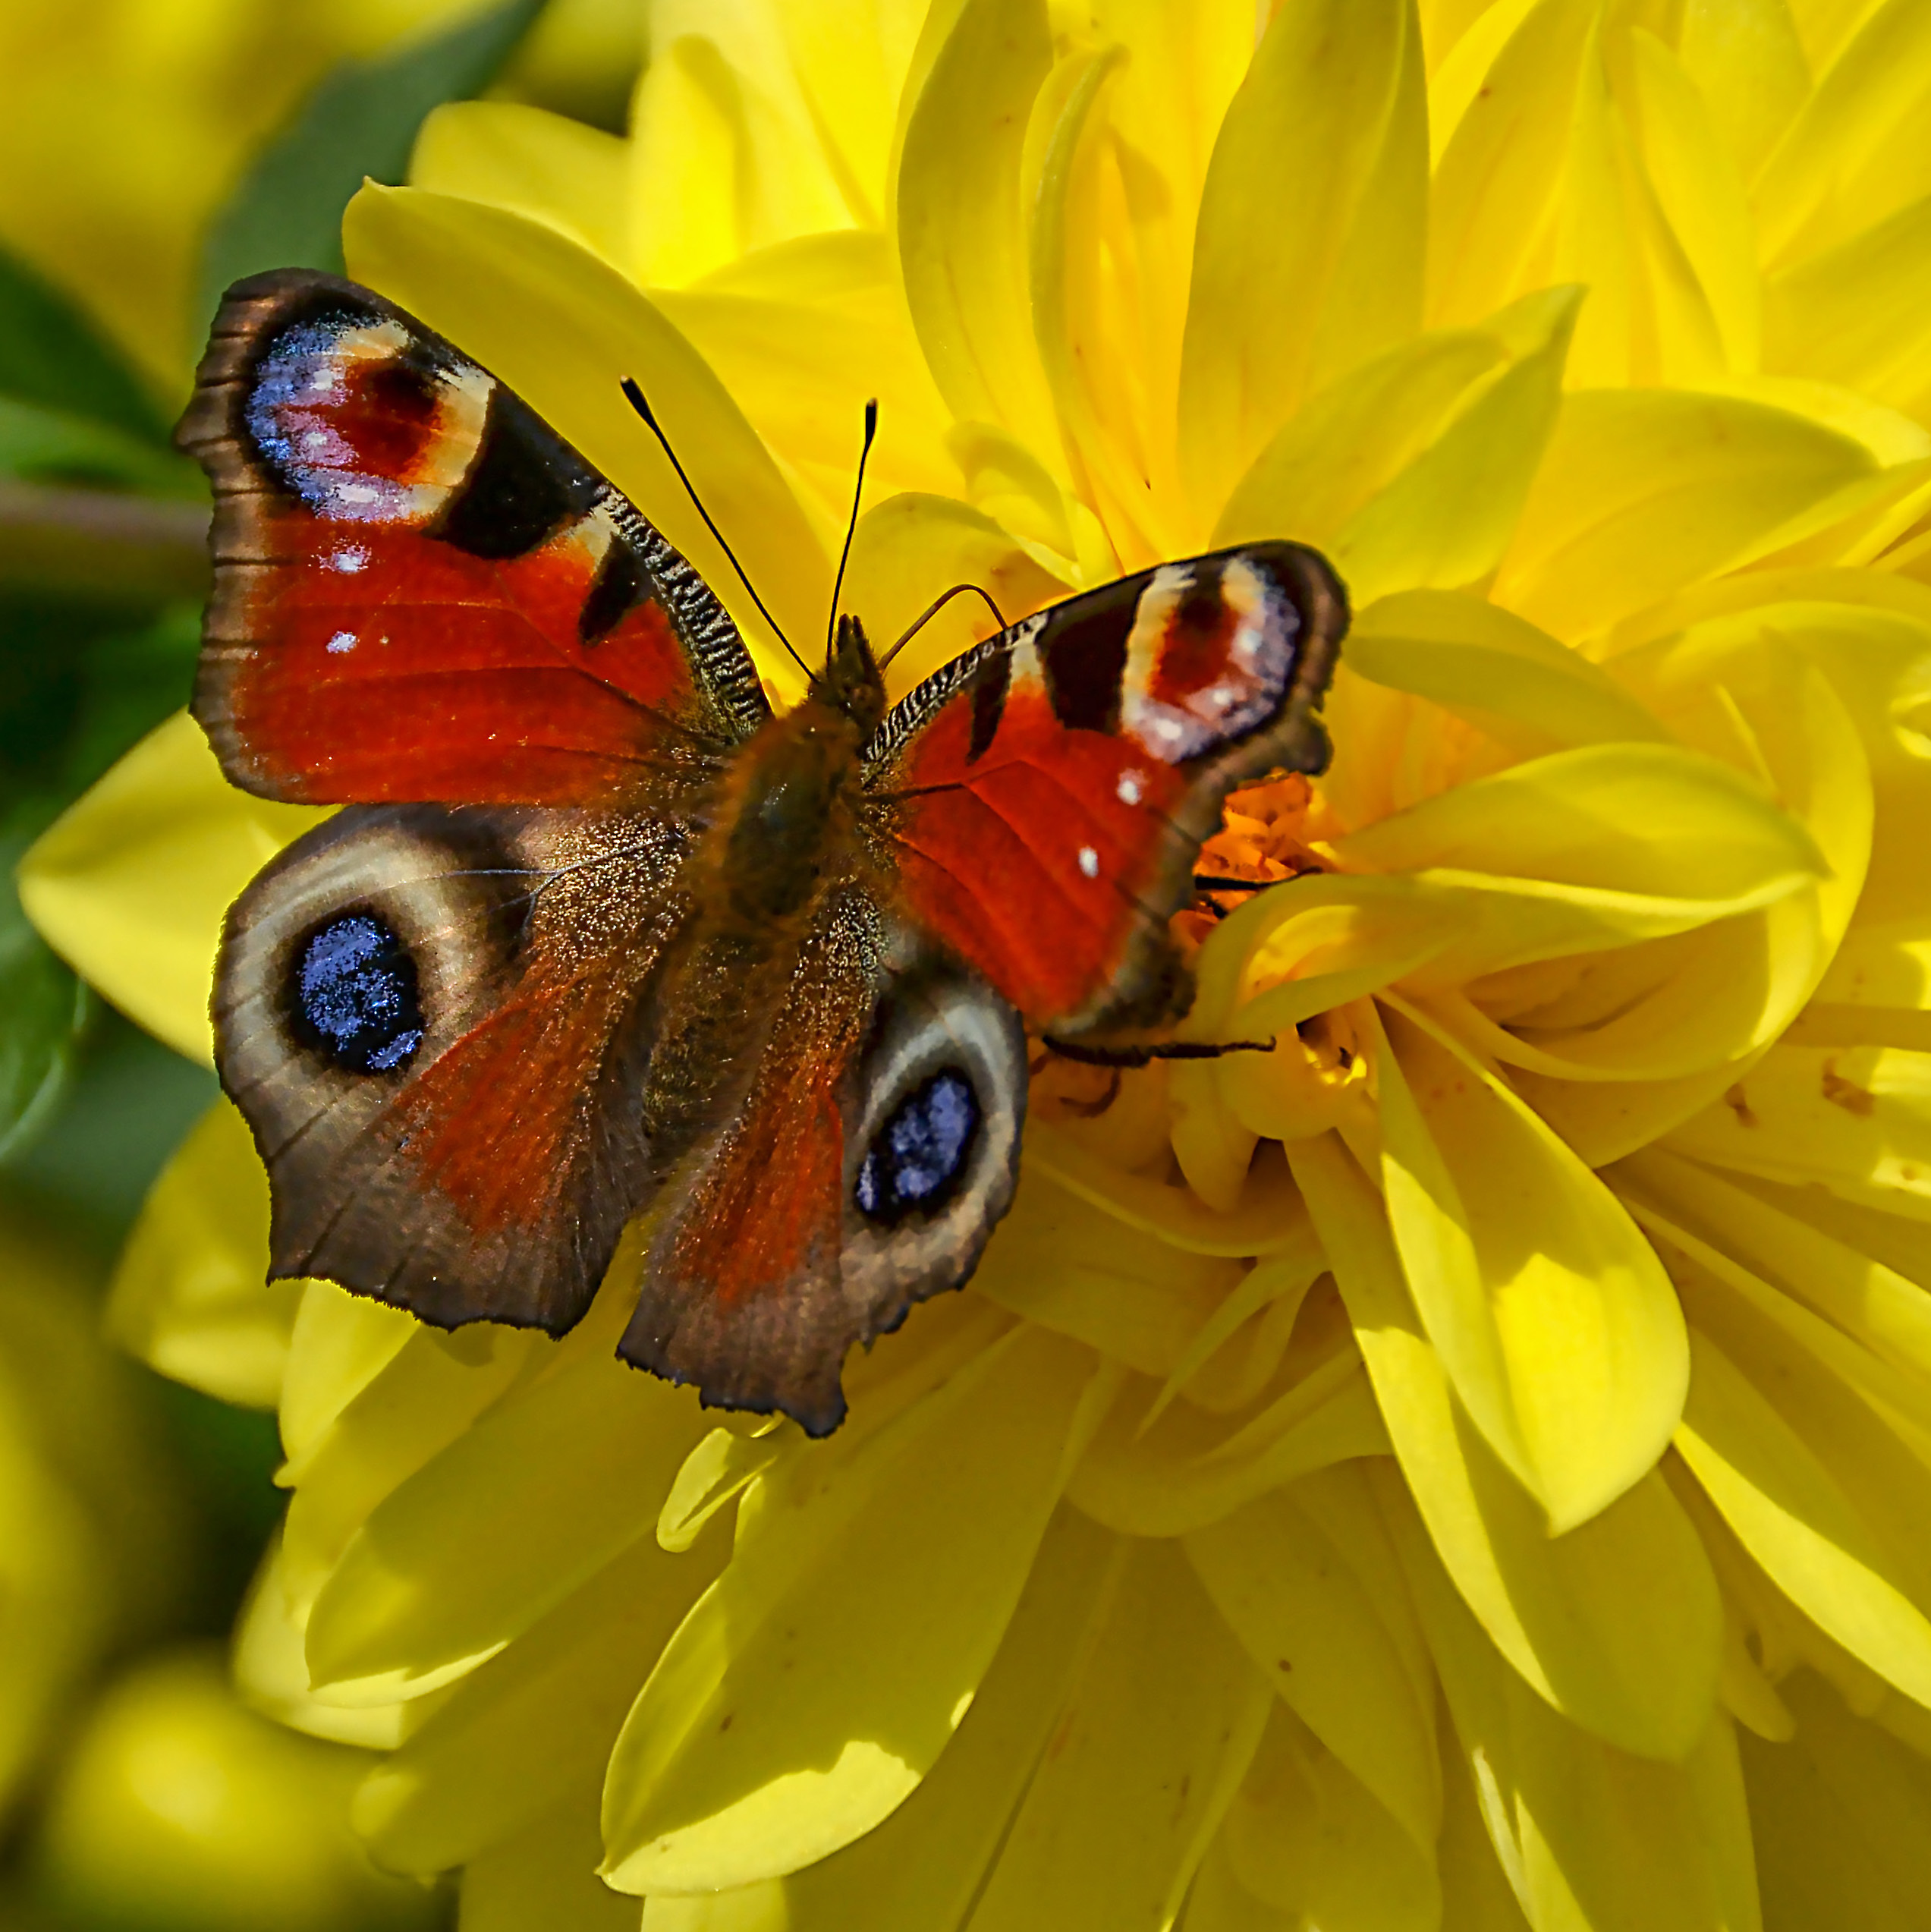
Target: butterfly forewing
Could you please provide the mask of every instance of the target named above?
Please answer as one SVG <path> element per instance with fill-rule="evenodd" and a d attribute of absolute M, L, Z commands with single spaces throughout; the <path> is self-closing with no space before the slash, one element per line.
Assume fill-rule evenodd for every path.
<path fill-rule="evenodd" d="M 1193 859 L 1234 783 L 1272 768 L 1315 772 L 1326 765 L 1328 744 L 1315 716 L 1348 617 L 1344 593 L 1322 559 L 1299 545 L 1269 543 L 1162 566 L 1039 613 L 941 669 L 894 708 L 868 747 L 867 785 L 907 916 L 972 963 L 1035 1024 L 1068 1031 L 1168 1018 L 1186 1007 L 1187 990 L 1167 936 L 1166 920 L 1190 898 Z"/>
<path fill-rule="evenodd" d="M 216 496 L 215 568 L 194 709 L 233 781 L 259 794 L 307 802 L 392 801 L 610 806 L 670 803 L 769 715 L 753 668 L 728 617 L 690 568 L 609 483 L 495 379 L 401 310 L 354 284 L 290 270 L 239 283 L 224 303 L 179 440 L 209 469 Z"/>

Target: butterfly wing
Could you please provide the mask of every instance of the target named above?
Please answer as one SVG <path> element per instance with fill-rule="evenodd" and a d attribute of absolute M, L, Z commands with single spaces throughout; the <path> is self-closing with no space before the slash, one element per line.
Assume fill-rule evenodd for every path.
<path fill-rule="evenodd" d="M 252 1128 L 272 1180 L 272 1275 L 329 1278 L 448 1326 L 483 1318 L 563 1332 L 587 1309 L 627 1219 L 649 1199 L 653 1170 L 635 1100 L 649 1049 L 639 1005 L 684 919 L 674 879 L 684 853 L 678 829 L 662 821 L 590 812 L 410 806 L 348 809 L 294 845 L 258 877 L 231 911 L 217 970 L 214 1012 L 219 1073 Z"/>
<path fill-rule="evenodd" d="M 178 440 L 207 467 L 215 489 L 215 576 L 193 708 L 234 783 L 260 795 L 294 801 L 636 806 L 700 779 L 769 715 L 754 669 L 731 620 L 694 571 L 624 498 L 504 385 L 411 317 L 357 285 L 305 271 L 280 271 L 237 284 L 223 304 Z"/>
<path fill-rule="evenodd" d="M 605 480 L 487 373 L 404 313 L 352 283 L 292 270 L 239 283 L 224 303 L 180 436 L 214 483 L 215 571 L 194 706 L 231 780 L 259 794 L 303 802 L 355 801 L 263 873 L 231 912 L 217 970 L 214 1014 L 221 1074 L 253 1128 L 272 1175 L 273 1271 L 329 1277 L 446 1324 L 482 1318 L 567 1329 L 587 1306 L 626 1220 L 649 1197 L 654 1174 L 634 1103 L 649 1047 L 642 1002 L 687 909 L 675 884 L 709 785 L 769 710 L 735 628 L 691 568 Z"/>
<path fill-rule="evenodd" d="M 677 1381 L 695 1383 L 707 1402 L 791 1415 L 814 1436 L 829 1433 L 844 1416 L 841 1367 L 851 1347 L 898 1327 L 914 1302 L 962 1283 L 1014 1193 L 1027 1080 L 1024 1034 L 1012 1009 L 983 980 L 907 927 L 882 920 L 870 894 L 855 889 L 832 896 L 797 958 L 767 1028 L 744 1057 L 750 1074 L 713 1134 L 693 1148 L 663 1197 L 670 1205 L 654 1232 L 640 1303 L 619 1347 L 625 1358 Z"/>
<path fill-rule="evenodd" d="M 1276 542 L 1162 566 L 1047 609 L 977 647 L 928 678 L 889 713 L 866 750 L 873 831 L 894 861 L 902 912 L 975 968 L 1034 1024 L 1068 1032 L 1161 1020 L 1185 1009 L 1189 990 L 1167 936 L 1166 920 L 1190 898 L 1193 860 L 1234 785 L 1273 768 L 1315 772 L 1325 766 L 1329 748 L 1316 717 L 1348 618 L 1344 591 L 1322 558 L 1300 546 Z"/>

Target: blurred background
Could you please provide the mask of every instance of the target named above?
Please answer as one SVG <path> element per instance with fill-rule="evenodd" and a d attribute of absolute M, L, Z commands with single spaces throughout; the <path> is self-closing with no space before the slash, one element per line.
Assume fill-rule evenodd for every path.
<path fill-rule="evenodd" d="M 340 209 L 364 176 L 401 181 L 417 125 L 440 101 L 482 95 L 527 101 L 621 132 L 645 54 L 644 0 L 6 0 L 0 8 L 0 1932 L 316 1932 L 446 1924 L 450 1900 L 373 1872 L 348 1834 L 345 1808 L 362 1754 L 288 1732 L 244 1707 L 230 1688 L 226 1638 L 281 1505 L 274 1417 L 168 1382 L 109 1345 L 102 1325 L 121 1248 L 157 1174 L 215 1097 L 214 1077 L 147 1036 L 80 985 L 25 922 L 13 889 L 14 864 L 39 831 L 189 694 L 206 568 L 203 480 L 168 444 L 219 291 L 237 276 L 276 265 L 335 267 Z"/>

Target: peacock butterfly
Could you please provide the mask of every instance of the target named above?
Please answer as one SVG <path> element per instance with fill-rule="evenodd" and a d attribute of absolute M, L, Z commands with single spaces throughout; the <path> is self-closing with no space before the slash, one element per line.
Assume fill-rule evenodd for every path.
<path fill-rule="evenodd" d="M 483 1320 L 565 1332 L 585 1314 L 627 1222 L 653 1210 L 641 1295 L 618 1351 L 719 1405 L 788 1414 L 816 1435 L 838 1424 L 848 1349 L 898 1326 L 913 1302 L 964 1282 L 1013 1196 L 1027 1081 L 1027 1027 L 1087 1043 L 1184 1012 L 1190 987 L 1166 931 L 1231 785 L 1272 768 L 1318 771 L 1327 750 L 1315 719 L 1348 619 L 1341 586 L 1313 552 L 1269 542 L 1162 565 L 1034 614 L 965 652 L 888 707 L 878 661 L 857 619 L 845 615 L 803 703 L 774 716 L 734 624 L 698 574 L 635 508 L 508 388 L 408 315 L 352 282 L 286 270 L 238 283 L 223 304 L 179 437 L 213 481 L 215 575 L 193 708 L 232 782 L 265 798 L 347 807 L 271 863 L 231 911 L 218 961 L 212 1010 L 221 1079 L 250 1123 L 272 1178 L 271 1277 L 323 1276 L 448 1326 Z"/>

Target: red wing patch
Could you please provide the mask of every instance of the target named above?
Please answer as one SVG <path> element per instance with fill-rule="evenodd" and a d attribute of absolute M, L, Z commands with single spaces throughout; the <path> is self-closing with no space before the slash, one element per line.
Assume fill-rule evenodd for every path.
<path fill-rule="evenodd" d="M 898 874 L 905 911 L 981 971 L 1033 1024 L 1073 1029 L 1162 1016 L 1184 999 L 1171 974 L 1165 922 L 1190 897 L 1192 860 L 1232 785 L 1270 768 L 1319 770 L 1328 748 L 1312 712 L 1324 691 L 1347 615 L 1343 592 L 1320 559 L 1294 545 L 1258 545 L 1156 569 L 1053 608 L 947 666 L 895 708 L 869 749 L 868 787 Z"/>
<path fill-rule="evenodd" d="M 208 468 L 216 490 L 215 574 L 195 709 L 232 779 L 255 792 L 303 803 L 414 801 L 624 806 L 661 798 L 664 782 L 703 777 L 767 714 L 754 672 L 729 619 L 690 568 L 605 480 L 487 373 L 366 290 L 291 271 L 237 285 L 224 306 L 180 439 Z"/>

